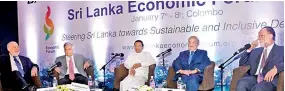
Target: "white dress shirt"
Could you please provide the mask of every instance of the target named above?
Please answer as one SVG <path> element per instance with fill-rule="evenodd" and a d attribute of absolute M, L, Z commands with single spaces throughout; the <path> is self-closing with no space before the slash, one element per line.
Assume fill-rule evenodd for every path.
<path fill-rule="evenodd" d="M 264 52 L 262 52 L 259 63 L 257 70 L 255 74 L 256 75 L 260 74 L 258 73 L 260 72 L 258 71 L 262 72 L 263 68 L 262 70 L 261 66 L 263 55 L 263 53 Z M 267 59 L 272 48 L 274 44 L 275 43 L 272 44 L 266 48 L 267 50 L 266 60 L 265 58 L 266 62 L 267 60 Z M 266 49 L 264 47 L 264 50 L 263 51 Z M 260 70 L 261 70 L 261 71 L 260 71 Z"/>
<path fill-rule="evenodd" d="M 74 71 L 74 74 L 78 73 L 79 75 L 79 72 L 75 65 L 74 56 L 72 55 L 71 57 L 72 59 Z M 70 57 L 66 56 L 67 70 L 66 75 L 70 74 L 69 73 L 69 65 Z"/>
<path fill-rule="evenodd" d="M 18 71 L 18 69 L 13 57 L 11 54 L 9 54 L 10 56 L 11 70 L 14 71 Z M 21 61 L 18 56 L 16 57 L 20 64 L 22 69 L 23 69 L 23 67 Z"/>

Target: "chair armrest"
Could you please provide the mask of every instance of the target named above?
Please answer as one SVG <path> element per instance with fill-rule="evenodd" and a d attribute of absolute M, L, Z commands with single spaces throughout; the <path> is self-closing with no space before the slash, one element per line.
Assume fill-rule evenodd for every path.
<path fill-rule="evenodd" d="M 173 81 L 174 75 L 175 77 L 175 72 L 173 68 L 174 67 L 169 67 L 168 71 L 167 80 L 166 79 L 167 83 L 167 88 L 177 88 L 177 83 Z"/>
<path fill-rule="evenodd" d="M 0 91 L 3 91 L 2 88 L 1 78 L 0 80 Z"/>
<path fill-rule="evenodd" d="M 115 76 L 114 83 L 114 88 L 119 89 L 120 85 L 120 81 L 122 81 L 128 74 L 128 69 L 123 65 L 125 64 L 120 64 L 118 68 L 115 68 L 114 72 L 115 70 L 114 74 Z"/>
<path fill-rule="evenodd" d="M 237 83 L 237 81 L 241 78 L 247 73 L 250 68 L 250 66 L 241 66 L 239 67 L 234 69 L 233 72 L 232 78 L 230 86 L 230 91 L 235 91 Z"/>
<path fill-rule="evenodd" d="M 277 87 L 277 91 L 284 91 L 284 71 L 280 73 L 279 72 L 279 77 Z"/>
<path fill-rule="evenodd" d="M 35 86 L 38 88 L 39 88 L 43 85 L 42 84 L 40 80 L 40 76 L 38 75 L 34 77 L 32 77 L 32 81 L 33 80 Z"/>
<path fill-rule="evenodd" d="M 85 72 L 87 73 L 87 76 L 91 76 L 92 80 L 94 81 L 95 80 L 94 75 L 94 67 L 93 66 L 89 66 L 86 70 L 85 68 Z"/>
<path fill-rule="evenodd" d="M 204 70 L 203 80 L 199 87 L 199 90 L 209 90 L 214 88 L 214 70 L 215 64 L 212 60 L 211 63 L 211 64 L 207 66 Z"/>
<path fill-rule="evenodd" d="M 54 76 L 54 78 L 55 76 L 59 85 L 59 73 L 54 70 L 52 72 Z"/>
<path fill-rule="evenodd" d="M 156 67 L 156 64 L 153 64 L 149 66 L 149 70 L 148 79 L 146 83 L 145 81 L 145 85 L 148 85 L 149 87 L 149 82 L 151 78 L 151 76 L 154 76 L 154 72 Z"/>

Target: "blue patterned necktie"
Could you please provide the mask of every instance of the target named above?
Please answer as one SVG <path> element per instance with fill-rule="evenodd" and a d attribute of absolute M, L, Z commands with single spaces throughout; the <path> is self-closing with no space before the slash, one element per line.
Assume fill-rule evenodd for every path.
<path fill-rule="evenodd" d="M 190 51 L 188 62 L 189 66 L 191 62 L 194 54 L 194 51 Z"/>
<path fill-rule="evenodd" d="M 24 77 L 24 73 L 25 74 L 23 69 L 22 69 L 21 65 L 16 56 L 13 56 L 15 62 L 19 72 L 20 72 L 22 77 Z"/>

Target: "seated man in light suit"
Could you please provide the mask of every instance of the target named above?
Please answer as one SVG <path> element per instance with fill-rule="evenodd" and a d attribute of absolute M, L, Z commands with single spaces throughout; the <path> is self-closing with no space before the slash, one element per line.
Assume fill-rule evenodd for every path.
<path fill-rule="evenodd" d="M 65 55 L 61 56 L 56 58 L 55 63 L 60 62 L 62 63 L 62 65 L 61 67 L 57 67 L 56 66 L 55 71 L 59 73 L 59 84 L 71 84 L 69 83 L 74 82 L 88 85 L 88 81 L 87 79 L 88 77 L 84 69 L 87 69 L 90 65 L 90 64 L 89 60 L 82 55 L 80 54 L 73 54 L 73 46 L 72 44 L 67 42 L 67 43 L 64 44 L 64 47 Z"/>
<path fill-rule="evenodd" d="M 258 40 L 252 42 L 251 46 L 248 50 L 243 53 L 240 59 L 239 65 L 241 66 L 246 65 L 250 65 L 250 69 L 248 73 L 242 78 L 238 80 L 236 91 L 276 91 L 276 88 L 280 72 L 284 71 L 284 46 L 279 46 L 275 44 L 275 32 L 273 28 L 271 27 L 264 27 L 259 31 L 258 36 Z M 256 48 L 259 44 L 260 47 Z"/>
<path fill-rule="evenodd" d="M 197 48 L 199 44 L 199 40 L 196 36 L 192 36 L 188 38 L 188 46 L 189 50 L 187 50 L 180 52 L 179 56 L 174 60 L 172 65 L 176 73 L 175 78 L 174 76 L 174 81 L 178 81 L 177 80 L 179 76 L 183 79 L 182 80 L 186 85 L 186 91 L 198 91 L 199 85 L 202 82 L 203 78 L 203 72 L 205 67 L 209 65 L 210 65 L 210 61 L 207 55 L 207 51 L 199 49 L 197 49 Z"/>
<path fill-rule="evenodd" d="M 148 79 L 149 66 L 156 63 L 154 59 L 149 52 L 142 51 L 144 46 L 143 42 L 141 40 L 137 40 L 136 42 L 135 40 L 134 47 L 135 51 L 130 53 L 128 57 L 124 63 L 124 65 L 128 70 L 129 68 L 129 75 L 120 82 L 120 91 L 129 91 L 133 88 L 136 88 L 145 84 L 145 83 Z"/>

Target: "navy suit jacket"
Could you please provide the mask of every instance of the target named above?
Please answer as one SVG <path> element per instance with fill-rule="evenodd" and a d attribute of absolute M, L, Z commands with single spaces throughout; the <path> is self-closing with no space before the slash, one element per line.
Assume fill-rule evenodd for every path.
<path fill-rule="evenodd" d="M 204 69 L 206 67 L 209 65 L 210 65 L 210 61 L 207 55 L 207 51 L 203 50 L 197 49 L 194 53 L 192 60 L 190 64 L 188 64 L 189 54 L 190 56 L 190 52 L 191 51 L 187 50 L 180 52 L 179 56 L 174 60 L 172 65 L 174 69 L 175 73 L 176 72 L 181 69 L 184 70 L 194 70 L 196 68 L 200 70 L 199 74 L 198 72 L 197 74 L 202 77 L 203 77 Z M 174 79 L 175 80 L 178 74 L 177 73 Z"/>
<path fill-rule="evenodd" d="M 0 74 L 1 80 L 2 88 L 13 89 L 13 90 L 17 90 L 19 91 L 20 87 L 21 89 L 22 84 L 18 77 L 17 76 L 15 71 L 12 72 L 11 64 L 10 60 L 10 56 L 8 55 L 2 55 L 0 59 L 0 70 L 1 76 Z M 27 83 L 32 85 L 34 84 L 32 80 L 31 74 L 31 70 L 34 66 L 38 68 L 39 69 L 37 65 L 32 62 L 29 58 L 23 56 L 19 56 L 19 58 L 22 64 L 24 72 L 25 72 L 24 78 Z"/>
<path fill-rule="evenodd" d="M 279 76 L 278 74 L 284 70 L 284 46 L 279 46 L 275 44 L 274 44 L 266 60 L 265 65 L 262 72 L 262 74 L 265 78 L 266 73 L 272 69 L 275 65 L 277 68 L 277 76 L 276 74 L 272 82 L 276 87 L 277 85 L 277 84 Z M 245 76 L 255 76 L 255 74 L 257 70 L 260 60 L 264 48 L 262 47 L 254 49 L 252 51 L 248 53 L 247 51 L 244 52 L 241 57 L 239 63 L 240 66 L 249 65 L 250 65 L 250 69 Z"/>

